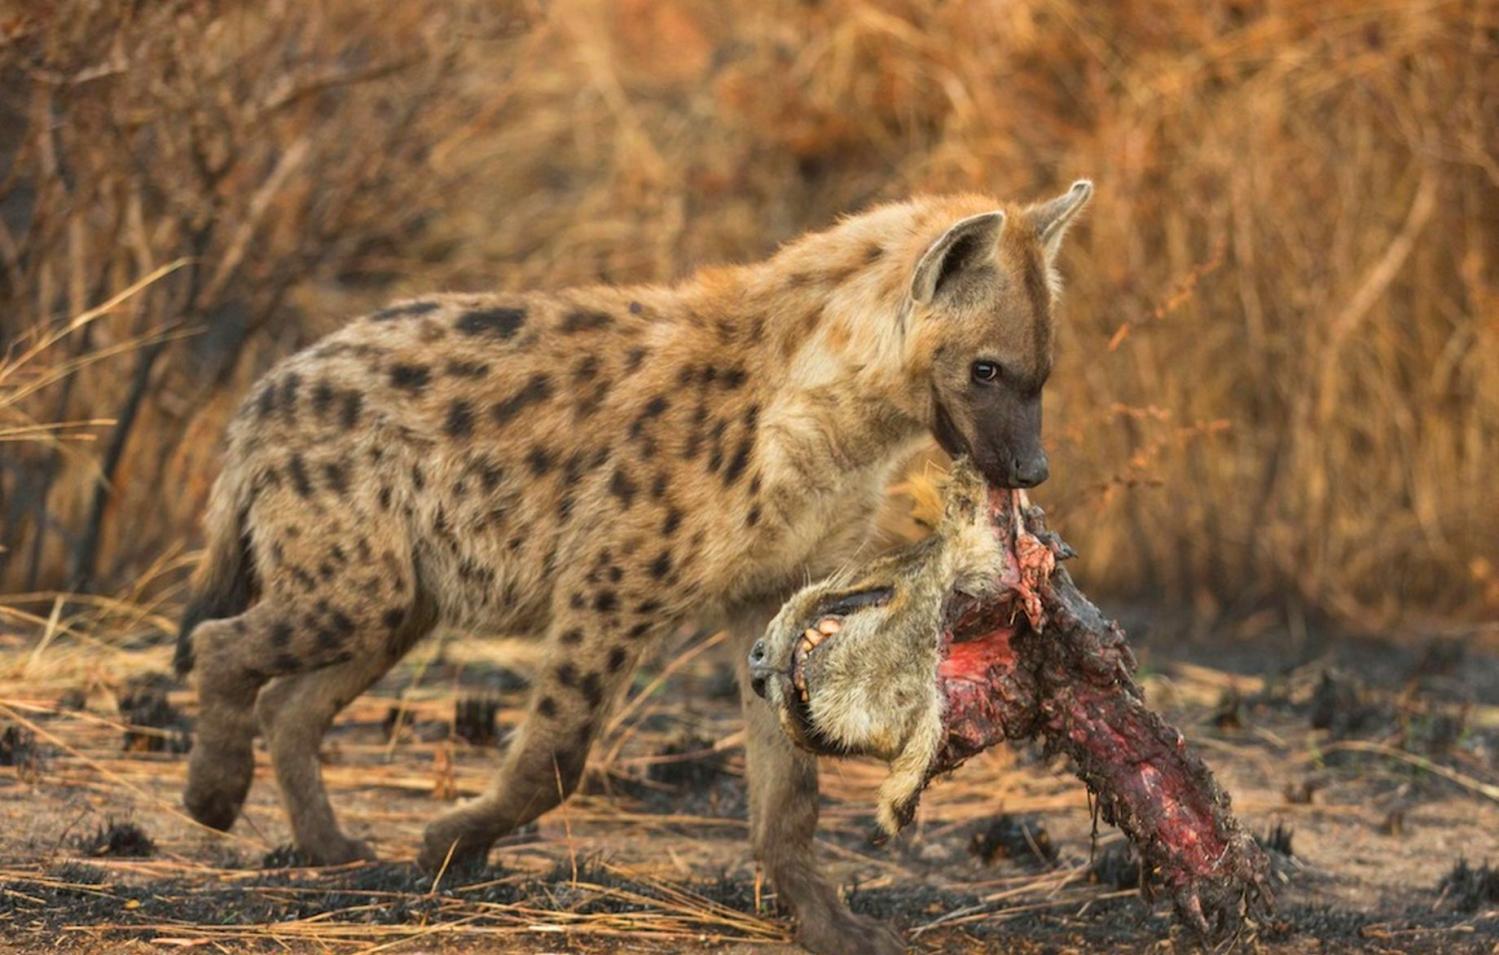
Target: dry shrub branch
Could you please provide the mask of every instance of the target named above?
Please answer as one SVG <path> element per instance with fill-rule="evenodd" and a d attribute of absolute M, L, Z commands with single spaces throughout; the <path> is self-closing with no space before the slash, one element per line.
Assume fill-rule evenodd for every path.
<path fill-rule="evenodd" d="M 0 333 L 9 341 L 79 314 L 168 260 L 191 263 L 57 349 L 57 363 L 159 330 L 194 330 L 193 337 L 145 344 L 35 392 L 25 406 L 33 422 L 115 420 L 72 454 L 40 442 L 0 458 L 0 585 L 115 587 L 173 544 L 188 538 L 215 465 L 218 430 L 252 375 L 357 309 L 401 290 L 673 279 L 705 263 L 751 258 L 843 211 L 917 190 L 982 189 L 1009 196 L 1040 195 L 1083 174 L 1098 180 L 1098 200 L 1067 254 L 1067 327 L 1048 411 L 1056 478 L 1039 496 L 1083 553 L 1088 588 L 1219 611 L 1291 600 L 1365 625 L 1436 616 L 1482 619 L 1499 611 L 1499 517 L 1490 478 L 1499 468 L 1499 123 L 1499 8 L 1485 0 L 1123 2 L 844 0 L 727 4 L 698 0 L 564 0 L 503 10 L 457 2 L 214 5 L 63 1 L 1 24 Z"/>

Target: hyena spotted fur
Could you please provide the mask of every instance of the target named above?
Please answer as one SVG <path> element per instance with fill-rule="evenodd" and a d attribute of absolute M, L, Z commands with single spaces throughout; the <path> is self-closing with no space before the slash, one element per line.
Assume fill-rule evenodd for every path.
<path fill-rule="evenodd" d="M 483 859 L 494 840 L 555 806 L 578 785 L 590 746 L 642 652 L 689 617 L 729 625 L 747 648 L 789 592 L 849 559 L 865 540 L 889 474 L 927 436 L 972 457 L 993 484 L 1031 485 L 1047 476 L 1040 440 L 1040 391 L 1052 365 L 1054 259 L 1063 234 L 1092 191 L 1082 182 L 1048 203 L 1010 208 L 983 196 L 927 197 L 877 208 L 790 244 L 763 264 L 706 270 L 674 287 L 590 288 L 542 294 L 435 295 L 401 302 L 366 316 L 273 368 L 229 425 L 227 458 L 206 514 L 208 548 L 180 634 L 178 670 L 196 670 L 202 711 L 184 801 L 196 820 L 224 830 L 236 820 L 252 778 L 252 737 L 265 736 L 298 848 L 319 864 L 371 856 L 368 846 L 341 833 L 319 775 L 319 741 L 335 715 L 436 626 L 536 634 L 548 646 L 526 716 L 488 793 L 440 816 L 427 829 L 419 862 L 430 869 Z M 752 841 L 757 856 L 800 923 L 801 942 L 817 952 L 899 951 L 894 934 L 849 912 L 812 859 L 817 807 L 815 762 L 785 741 L 773 712 L 745 690 Z"/>

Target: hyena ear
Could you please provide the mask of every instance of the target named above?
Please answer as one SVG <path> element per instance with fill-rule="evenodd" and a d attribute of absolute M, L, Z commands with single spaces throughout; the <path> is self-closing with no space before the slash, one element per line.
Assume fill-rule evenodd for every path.
<path fill-rule="evenodd" d="M 1093 192 L 1093 186 L 1090 180 L 1078 180 L 1062 195 L 1030 208 L 1028 213 L 1042 242 L 1048 265 L 1054 260 L 1070 223 L 1089 201 Z"/>
<path fill-rule="evenodd" d="M 927 249 L 918 263 L 913 275 L 910 292 L 912 300 L 919 305 L 930 304 L 942 284 L 963 269 L 992 258 L 1005 221 L 1003 211 L 993 211 L 972 216 L 959 221 L 951 227 Z"/>

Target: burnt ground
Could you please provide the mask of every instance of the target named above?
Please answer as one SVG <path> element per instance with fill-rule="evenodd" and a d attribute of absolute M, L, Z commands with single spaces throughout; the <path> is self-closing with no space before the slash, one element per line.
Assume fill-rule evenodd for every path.
<path fill-rule="evenodd" d="M 497 847 L 485 872 L 446 873 L 436 887 L 410 865 L 424 821 L 451 799 L 479 791 L 507 730 L 519 717 L 534 648 L 511 641 L 434 641 L 346 712 L 327 740 L 325 773 L 347 828 L 373 841 L 386 862 L 325 870 L 302 868 L 291 850 L 263 752 L 246 815 L 228 837 L 201 830 L 176 810 L 191 732 L 192 696 L 164 676 L 170 651 L 149 638 L 54 640 L 38 653 L 34 634 L 0 634 L 0 950 L 141 951 L 173 946 L 231 950 L 786 951 L 787 927 L 768 888 L 760 890 L 744 842 L 743 756 L 725 648 L 714 639 L 683 643 L 638 676 L 627 705 L 593 756 L 584 794 Z M 1499 643 L 1493 635 L 1297 639 L 1273 629 L 1188 636 L 1143 614 L 1126 615 L 1151 702 L 1184 730 L 1231 792 L 1243 823 L 1271 845 L 1279 904 L 1277 917 L 1239 944 L 1268 952 L 1378 951 L 1499 952 L 1499 851 Z M 1085 793 L 1061 762 L 1029 749 L 989 751 L 928 790 L 915 826 L 881 849 L 868 842 L 880 765 L 859 760 L 825 763 L 823 851 L 855 909 L 896 921 L 919 952 L 1193 951 L 1195 943 L 1174 928 L 1164 905 L 1145 902 L 1121 838 L 1105 826 L 1094 841 Z"/>

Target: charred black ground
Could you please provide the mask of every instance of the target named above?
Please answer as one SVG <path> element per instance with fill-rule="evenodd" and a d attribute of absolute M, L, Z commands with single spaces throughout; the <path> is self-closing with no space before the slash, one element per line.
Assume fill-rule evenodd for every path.
<path fill-rule="evenodd" d="M 251 816 L 269 843 L 243 845 L 201 836 L 165 810 L 178 796 L 182 756 L 168 752 L 124 752 L 111 696 L 65 677 L 0 688 L 0 726 L 36 764 L 0 772 L 0 939 L 17 951 L 114 952 L 164 936 L 215 940 L 230 950 L 284 951 L 266 934 L 296 919 L 316 918 L 355 933 L 443 924 L 449 940 L 420 943 L 424 950 L 645 952 L 734 951 L 734 946 L 696 942 L 705 924 L 687 921 L 673 940 L 595 933 L 580 919 L 640 917 L 660 926 L 682 917 L 673 896 L 709 900 L 773 931 L 785 928 L 767 892 L 756 915 L 754 872 L 742 844 L 745 807 L 737 696 L 724 676 L 729 651 L 719 661 L 706 654 L 643 701 L 603 750 L 625 741 L 620 759 L 592 764 L 582 796 L 498 848 L 491 869 L 432 889 L 408 863 L 390 862 L 350 870 L 308 871 L 285 853 L 262 859 L 289 835 L 264 777 L 251 796 Z M 1151 704 L 1205 747 L 1249 831 L 1270 834 L 1278 821 L 1294 828 L 1293 855 L 1275 868 L 1278 914 L 1257 940 L 1261 951 L 1282 955 L 1329 952 L 1491 952 L 1499 941 L 1499 907 L 1485 889 L 1499 860 L 1499 803 L 1408 760 L 1421 759 L 1478 783 L 1499 784 L 1499 649 L 1468 639 L 1454 661 L 1451 641 L 1409 635 L 1397 641 L 1284 631 L 1191 631 L 1152 608 L 1123 609 Z M 1116 874 L 1106 864 L 1124 842 L 1104 829 L 1095 852 L 1087 806 L 1064 762 L 1026 746 L 976 760 L 928 792 L 916 824 L 882 850 L 869 846 L 871 793 L 883 767 L 845 759 L 825 768 L 824 850 L 855 909 L 895 920 L 920 952 L 1139 952 L 1174 937 L 1169 907 L 1141 902 L 1125 855 Z M 325 764 L 335 797 L 359 832 L 380 832 L 382 853 L 411 852 L 434 801 L 435 753 L 449 746 L 459 784 L 483 785 L 495 750 L 451 740 L 456 696 L 497 693 L 501 738 L 524 705 L 524 681 L 473 658 L 403 669 L 352 708 L 330 736 Z M 92 837 L 111 821 L 137 826 L 157 847 L 151 857 L 90 856 L 71 840 Z M 1325 672 L 1379 716 L 1318 730 L 1315 700 Z M 520 916 L 551 931 L 494 938 L 462 935 L 462 919 L 488 927 Z M 1048 865 L 1028 856 L 1014 836 L 1017 820 L 1043 829 L 1058 857 Z M 415 730 L 387 742 L 380 720 L 403 693 Z M 16 709 L 16 700 L 57 704 L 82 687 L 88 709 L 39 714 Z M 1239 720 L 1221 727 L 1213 720 L 1228 685 L 1237 688 Z M 1455 742 L 1425 729 L 1447 719 L 1461 720 Z M 84 759 L 142 788 L 142 798 L 96 772 Z M 172 689 L 168 701 L 191 716 L 190 696 Z M 660 668 L 642 672 L 636 694 L 661 675 Z M 56 741 L 17 724 L 18 713 Z M 1017 850 L 987 852 L 1001 838 Z M 363 946 L 391 940 L 371 933 Z"/>

